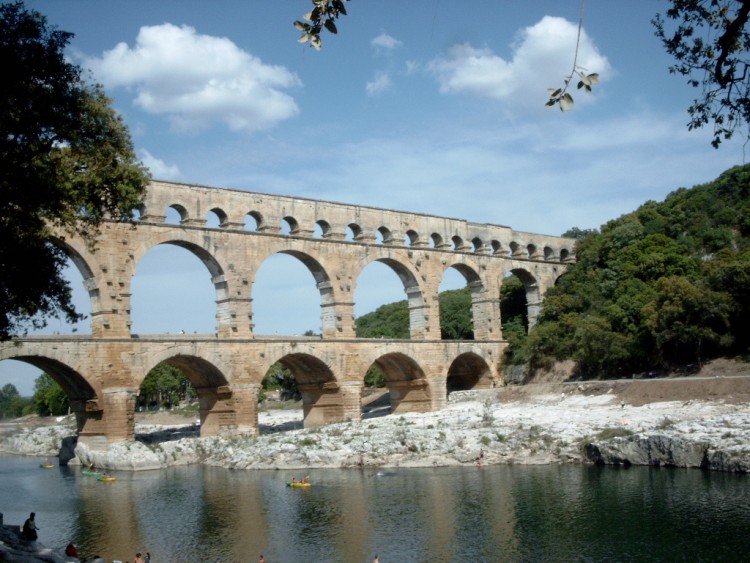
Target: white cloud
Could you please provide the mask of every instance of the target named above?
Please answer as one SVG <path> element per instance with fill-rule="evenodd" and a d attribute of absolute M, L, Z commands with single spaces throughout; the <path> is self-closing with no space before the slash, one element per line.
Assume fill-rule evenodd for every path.
<path fill-rule="evenodd" d="M 376 73 L 376 75 L 373 80 L 367 82 L 366 88 L 367 95 L 374 96 L 388 90 L 392 85 L 392 81 L 390 77 L 387 73 L 381 71 Z"/>
<path fill-rule="evenodd" d="M 180 178 L 180 172 L 178 166 L 174 165 L 168 165 L 163 161 L 155 157 L 146 149 L 140 149 L 139 151 L 140 158 L 144 165 L 148 168 L 155 179 L 166 180 L 174 180 Z"/>
<path fill-rule="evenodd" d="M 371 40 L 371 46 L 377 49 L 387 50 L 389 51 L 397 48 L 403 45 L 401 41 L 396 39 L 385 32 L 381 32 L 380 34 Z"/>
<path fill-rule="evenodd" d="M 297 76 L 284 67 L 265 64 L 258 58 L 242 50 L 229 39 L 198 34 L 194 28 L 186 26 L 180 27 L 167 23 L 162 25 L 142 27 L 132 48 L 123 42 L 103 53 L 102 57 L 88 60 L 87 64 L 107 87 L 127 87 L 135 90 L 134 103 L 148 113 L 168 115 L 175 128 L 188 130 L 204 127 L 217 122 L 226 124 L 230 129 L 249 132 L 271 128 L 278 122 L 296 116 L 299 111 L 294 99 L 282 90 L 297 86 L 301 83 Z"/>
<path fill-rule="evenodd" d="M 446 54 L 431 61 L 428 67 L 439 83 L 441 93 L 467 93 L 502 100 L 515 105 L 529 105 L 538 107 L 547 100 L 547 88 L 562 86 L 564 78 L 570 71 L 576 44 L 578 26 L 562 18 L 545 16 L 540 22 L 523 30 L 518 41 L 513 46 L 513 58 L 507 61 L 486 48 L 476 48 L 468 44 L 455 45 L 448 50 Z M 597 72 L 605 79 L 610 70 L 609 62 L 597 49 L 588 36 L 582 31 L 577 64 L 588 73 Z M 529 96 L 528 92 L 539 92 L 539 97 Z M 583 100 L 585 96 L 576 96 L 576 101 Z"/>

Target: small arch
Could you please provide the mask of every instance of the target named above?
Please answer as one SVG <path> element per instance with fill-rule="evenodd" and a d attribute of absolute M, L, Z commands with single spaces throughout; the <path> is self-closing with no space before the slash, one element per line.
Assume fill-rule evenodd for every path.
<path fill-rule="evenodd" d="M 515 241 L 511 241 L 509 245 L 511 256 L 515 257 L 519 257 L 523 254 L 523 250 L 521 246 L 516 242 Z"/>
<path fill-rule="evenodd" d="M 211 210 L 206 214 L 205 228 L 219 228 L 222 223 L 222 218 L 215 210 Z M 226 215 L 224 215 L 224 221 L 226 221 Z"/>
<path fill-rule="evenodd" d="M 413 412 L 422 412 L 430 410 L 430 397 L 429 388 L 426 383 L 424 372 L 417 362 L 405 354 L 398 352 L 392 352 L 379 357 L 373 363 L 382 373 L 385 379 L 385 385 L 388 389 L 390 404 L 390 412 L 394 413 Z"/>
<path fill-rule="evenodd" d="M 393 236 L 390 230 L 386 226 L 382 226 L 377 229 L 376 239 L 378 243 L 383 244 L 391 244 L 393 241 Z"/>
<path fill-rule="evenodd" d="M 478 252 L 482 252 L 484 249 L 484 244 L 481 238 L 477 237 L 476 237 L 472 239 L 471 243 L 473 248 L 473 252 L 478 253 Z"/>
<path fill-rule="evenodd" d="M 556 259 L 555 251 L 550 247 L 549 246 L 545 246 L 543 250 L 543 254 L 545 262 L 546 261 L 551 261 Z"/>
<path fill-rule="evenodd" d="M 440 248 L 444 246 L 445 246 L 441 235 L 437 233 L 432 233 L 430 236 L 431 245 L 430 246 L 434 248 Z"/>
<path fill-rule="evenodd" d="M 216 207 L 210 210 L 209 214 L 213 214 L 218 220 L 218 227 L 224 227 L 228 224 L 229 220 L 227 213 L 223 209 Z"/>
<path fill-rule="evenodd" d="M 465 247 L 463 239 L 457 235 L 456 235 L 451 238 L 451 240 L 453 244 L 453 250 L 459 251 L 465 249 Z"/>
<path fill-rule="evenodd" d="M 492 250 L 492 254 L 500 256 L 508 254 L 507 250 L 504 249 L 501 243 L 497 240 L 493 239 L 490 245 Z"/>
<path fill-rule="evenodd" d="M 568 249 L 564 248 L 560 250 L 560 261 L 564 263 L 569 262 L 573 260 L 573 257 Z"/>
<path fill-rule="evenodd" d="M 295 218 L 291 216 L 287 216 L 282 219 L 280 227 L 281 227 L 280 234 L 294 235 L 298 233 L 300 229 L 299 224 Z"/>
<path fill-rule="evenodd" d="M 179 225 L 180 224 L 188 219 L 188 214 L 186 209 L 181 205 L 177 204 L 173 204 L 167 208 L 164 223 L 167 224 Z"/>
<path fill-rule="evenodd" d="M 315 223 L 314 232 L 314 238 L 325 238 L 330 236 L 332 230 L 331 226 L 327 221 L 323 220 L 319 220 Z"/>
<path fill-rule="evenodd" d="M 257 211 L 250 211 L 245 215 L 244 222 L 244 227 L 243 227 L 245 231 L 258 231 L 262 230 L 265 226 L 265 222 L 263 217 L 261 213 Z"/>
<path fill-rule="evenodd" d="M 350 240 L 353 241 L 362 238 L 363 234 L 362 228 L 358 224 L 354 223 L 350 223 L 346 229 L 346 240 Z"/>
<path fill-rule="evenodd" d="M 419 244 L 419 237 L 418 233 L 414 230 L 411 229 L 406 231 L 404 238 L 404 242 L 405 246 L 414 246 Z"/>
<path fill-rule="evenodd" d="M 529 243 L 526 248 L 528 256 L 531 259 L 538 259 L 539 255 L 538 250 L 536 245 L 532 243 Z"/>
<path fill-rule="evenodd" d="M 488 388 L 492 386 L 491 371 L 486 361 L 480 356 L 474 353 L 469 352 L 460 355 L 452 362 L 448 372 L 446 384 L 448 394 L 455 391 L 469 390 L 477 388 Z"/>

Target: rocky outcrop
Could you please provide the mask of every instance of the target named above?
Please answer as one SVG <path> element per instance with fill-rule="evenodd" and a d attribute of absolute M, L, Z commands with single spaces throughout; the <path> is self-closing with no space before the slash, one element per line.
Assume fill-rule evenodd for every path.
<path fill-rule="evenodd" d="M 482 464 L 592 463 L 693 467 L 723 471 L 746 472 L 750 466 L 750 413 L 745 404 L 699 401 L 653 403 L 632 407 L 610 395 L 587 395 L 570 385 L 567 392 L 543 395 L 512 402 L 498 402 L 496 390 L 454 392 L 447 407 L 437 412 L 396 414 L 308 429 L 301 428 L 302 410 L 261 413 L 262 435 L 199 438 L 197 425 L 165 427 L 136 425 L 138 441 L 115 444 L 106 451 L 91 450 L 82 443 L 76 444 L 74 461 L 111 470 L 147 470 L 198 463 L 237 469 L 287 469 L 355 467 L 422 467 Z M 61 437 L 75 435 L 71 427 L 23 432 L 2 444 L 2 449 L 35 455 L 47 455 L 53 438 L 69 447 L 73 441 Z"/>

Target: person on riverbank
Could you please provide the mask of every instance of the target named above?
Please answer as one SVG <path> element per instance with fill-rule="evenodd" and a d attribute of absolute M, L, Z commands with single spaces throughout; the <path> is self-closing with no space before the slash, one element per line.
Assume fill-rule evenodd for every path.
<path fill-rule="evenodd" d="M 31 512 L 29 518 L 24 522 L 22 530 L 22 535 L 24 540 L 31 541 L 36 541 L 38 537 L 37 531 L 39 530 L 35 522 L 35 512 Z"/>
<path fill-rule="evenodd" d="M 142 559 L 141 554 L 139 551 L 136 555 L 134 560 L 133 563 L 145 563 L 143 557 Z"/>
<path fill-rule="evenodd" d="M 75 546 L 72 542 L 67 545 L 65 552 L 66 556 L 76 557 L 77 559 L 78 555 L 78 554 L 76 546 Z"/>

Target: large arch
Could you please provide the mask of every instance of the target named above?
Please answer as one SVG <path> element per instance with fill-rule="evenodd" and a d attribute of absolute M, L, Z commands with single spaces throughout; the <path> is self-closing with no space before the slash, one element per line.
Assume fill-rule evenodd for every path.
<path fill-rule="evenodd" d="M 357 284 L 359 283 L 362 273 L 368 266 L 374 262 L 383 264 L 392 270 L 397 276 L 400 281 L 406 295 L 407 305 L 409 313 L 409 332 L 411 338 L 417 338 L 424 333 L 426 329 L 426 325 L 423 311 L 426 307 L 422 289 L 417 277 L 412 270 L 400 261 L 391 257 L 381 257 L 362 264 L 357 274 Z"/>
<path fill-rule="evenodd" d="M 320 426 L 343 418 L 344 406 L 336 378 L 329 366 L 324 362 L 311 354 L 301 352 L 284 355 L 276 361 L 288 369 L 293 375 L 298 384 L 298 388 L 302 397 L 303 417 L 303 426 L 308 427 Z"/>
<path fill-rule="evenodd" d="M 430 409 L 431 396 L 425 373 L 420 365 L 412 358 L 402 352 L 390 352 L 377 357 L 373 362 L 384 374 L 386 381 L 386 386 L 390 394 L 391 413 L 416 412 L 424 412 Z"/>
<path fill-rule="evenodd" d="M 214 255 L 193 241 L 176 239 L 167 236 L 147 248 L 142 248 L 136 259 L 130 281 L 130 312 L 129 327 L 131 334 L 158 333 L 177 333 L 184 329 L 192 332 L 213 333 L 218 331 L 217 321 L 230 318 L 229 286 L 222 266 Z M 179 261 L 186 270 L 180 272 L 161 269 L 167 260 L 157 260 L 157 273 L 167 276 L 167 284 L 148 286 L 151 291 L 166 292 L 166 297 L 158 301 L 159 305 L 169 305 L 173 299 L 177 299 L 183 287 L 188 291 L 189 303 L 172 304 L 183 308 L 174 315 L 164 314 L 163 319 L 166 323 L 161 322 L 155 323 L 153 317 L 154 313 L 150 311 L 146 313 L 139 309 L 143 295 L 139 290 L 139 277 L 144 273 L 139 268 L 148 261 L 149 253 L 160 249 L 168 255 L 174 256 L 175 249 L 185 251 L 192 257 L 198 259 L 194 263 Z M 181 317 L 182 311 L 188 311 L 187 307 L 197 310 L 213 309 L 211 317 L 201 315 L 202 323 L 194 327 L 186 326 L 177 319 L 173 323 L 171 317 Z M 151 326 L 158 325 L 159 329 L 143 330 L 138 324 L 149 318 Z M 200 291 L 208 290 L 213 286 L 213 295 L 200 297 Z M 207 272 L 209 279 L 200 278 L 201 272 Z M 206 284 L 203 288 L 196 284 L 197 279 L 199 284 Z"/>
<path fill-rule="evenodd" d="M 469 390 L 477 388 L 487 388 L 492 387 L 492 374 L 491 369 L 484 358 L 473 352 L 468 352 L 460 355 L 454 359 L 449 368 L 446 383 L 448 395 L 454 391 Z"/>
<path fill-rule="evenodd" d="M 509 273 L 516 276 L 522 283 L 526 291 L 528 330 L 532 330 L 536 323 L 536 320 L 541 310 L 542 296 L 538 281 L 534 275 L 526 269 L 515 267 L 510 270 Z"/>
<path fill-rule="evenodd" d="M 324 266 L 316 259 L 309 254 L 304 252 L 292 249 L 285 249 L 277 252 L 266 257 L 260 265 L 258 272 L 263 266 L 263 264 L 276 255 L 288 256 L 297 259 L 309 272 L 312 276 L 315 287 L 319 294 L 320 320 L 319 326 L 322 334 L 334 334 L 336 330 L 335 297 L 334 292 L 334 288 L 329 275 Z M 257 298 L 257 289 L 255 284 L 251 290 L 251 298 L 255 301 Z M 314 327 L 307 327 L 314 331 Z"/>

